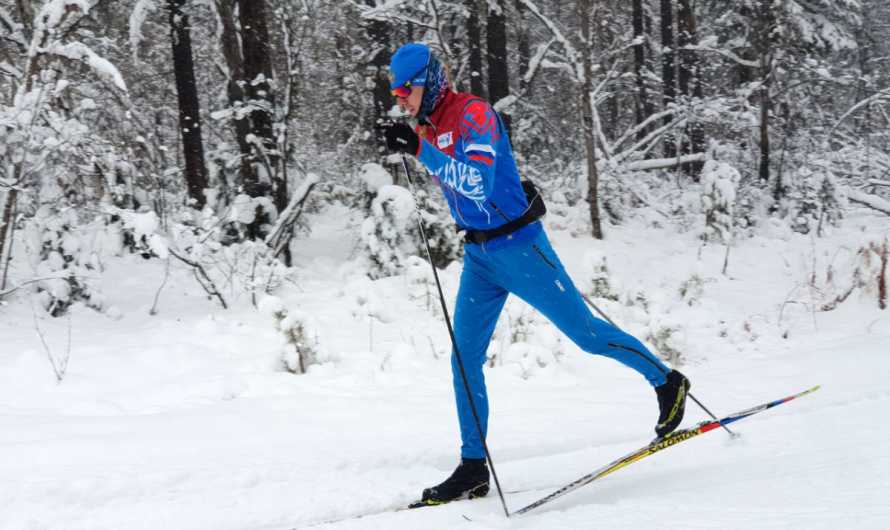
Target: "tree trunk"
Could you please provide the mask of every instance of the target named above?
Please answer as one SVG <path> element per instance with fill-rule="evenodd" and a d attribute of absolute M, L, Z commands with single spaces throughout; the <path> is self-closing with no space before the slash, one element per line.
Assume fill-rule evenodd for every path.
<path fill-rule="evenodd" d="M 266 20 L 265 0 L 240 0 L 240 15 L 245 79 L 251 102 L 257 108 L 251 112 L 250 116 L 253 132 L 261 142 L 263 152 L 256 153 L 260 162 L 268 156 L 268 167 L 275 170 L 277 161 L 277 148 L 273 128 L 273 116 L 274 96 L 270 82 L 273 78 L 272 74 L 270 54 L 270 44 Z M 281 189 L 276 195 L 276 206 L 281 212 L 287 205 L 286 190 L 281 204 Z M 276 175 L 269 175 L 270 180 Z"/>
<path fill-rule="evenodd" d="M 276 209 L 281 213 L 288 205 L 287 175 L 280 171 L 278 166 L 279 158 L 273 124 L 274 95 L 271 84 L 272 78 L 270 43 L 266 19 L 265 0 L 240 0 L 240 16 L 243 54 L 245 66 L 244 72 L 251 103 L 255 108 L 250 115 L 253 134 L 257 137 L 257 143 L 252 146 L 258 170 L 262 168 L 267 173 L 266 177 L 274 186 L 274 196 Z M 261 233 L 261 226 L 269 221 L 265 212 L 258 211 L 255 221 L 248 227 L 250 239 L 261 239 L 265 234 Z M 261 176 L 255 188 L 246 190 L 251 197 L 269 196 L 269 186 Z"/>
<path fill-rule="evenodd" d="M 690 46 L 698 45 L 697 32 L 697 21 L 691 0 L 679 0 L 678 23 L 679 68 L 678 88 L 681 95 L 687 101 L 691 100 L 700 102 L 703 98 L 701 82 L 699 76 L 699 64 L 700 58 L 697 52 L 683 48 Z M 690 115 L 687 128 L 687 134 L 682 145 L 682 155 L 686 155 L 703 152 L 705 148 L 704 131 L 701 123 Z M 703 162 L 697 162 L 686 166 L 694 181 L 698 181 Z"/>
<path fill-rule="evenodd" d="M 186 170 L 187 186 L 192 208 L 200 210 L 207 204 L 204 192 L 207 186 L 207 178 L 202 139 L 200 107 L 195 76 L 190 33 L 189 17 L 181 10 L 186 0 L 167 0 L 166 7 L 169 13 L 173 53 L 173 62 L 179 109 L 179 119 Z"/>
<path fill-rule="evenodd" d="M 596 146 L 593 119 L 593 110 L 591 100 L 592 82 L 590 27 L 590 0 L 579 0 L 581 18 L 582 44 L 582 54 L 584 77 L 582 85 L 582 104 L 584 136 L 587 155 L 588 183 L 588 203 L 590 210 L 590 216 L 592 232 L 592 236 L 597 239 L 602 239 L 603 235 L 600 221 L 598 199 L 598 173 L 596 165 Z"/>
<path fill-rule="evenodd" d="M 759 177 L 762 182 L 767 182 L 770 177 L 770 158 L 771 154 L 769 130 L 771 101 L 770 96 L 770 89 L 772 82 L 772 35 L 775 22 L 772 6 L 772 0 L 763 0 L 759 7 L 760 12 L 758 19 L 761 25 L 757 32 L 756 45 L 760 61 L 760 77 L 761 85 L 759 89 L 760 109 L 760 154 Z"/>
<path fill-rule="evenodd" d="M 227 67 L 227 93 L 230 107 L 235 108 L 245 103 L 245 94 L 242 77 L 244 70 L 244 64 L 237 26 L 235 21 L 234 8 L 237 0 L 217 0 L 217 7 L 222 24 L 221 45 L 222 51 Z M 240 184 L 248 188 L 255 187 L 258 182 L 258 175 L 252 169 L 250 162 L 251 149 L 247 139 L 250 132 L 250 123 L 246 116 L 240 119 L 236 117 L 234 123 L 236 140 L 241 154 L 240 175 Z"/>
<path fill-rule="evenodd" d="M 661 19 L 662 70 L 663 92 L 663 104 L 666 109 L 675 102 L 676 92 L 674 50 L 675 46 L 673 30 L 673 0 L 660 0 Z M 665 142 L 665 157 L 676 156 L 676 148 L 674 136 L 668 133 Z M 673 120 L 673 116 L 665 116 L 664 120 L 665 126 Z"/>
<path fill-rule="evenodd" d="M 479 8 L 476 0 L 465 0 L 465 5 L 470 12 L 467 22 L 467 37 L 469 41 L 469 60 L 470 92 L 474 95 L 484 98 L 486 97 L 483 70 L 484 68 L 482 46 L 482 38 L 478 15 L 479 15 Z"/>
<path fill-rule="evenodd" d="M 380 120 L 386 120 L 386 115 L 394 104 L 387 73 L 389 63 L 390 35 L 392 31 L 390 24 L 384 21 L 371 20 L 366 22 L 366 28 L 371 44 L 370 55 L 374 88 L 373 92 L 374 106 L 373 122 L 376 123 Z M 386 143 L 382 134 L 377 134 L 376 137 L 378 157 L 382 163 L 387 154 Z M 375 0 L 366 0 L 366 4 L 372 8 L 376 5 Z M 368 129 L 373 130 L 373 124 Z"/>
<path fill-rule="evenodd" d="M 528 71 L 531 57 L 527 16 L 527 7 L 521 1 L 516 0 L 515 5 L 518 16 L 518 48 L 520 92 L 527 95 L 531 95 L 529 88 L 524 79 Z"/>
<path fill-rule="evenodd" d="M 497 10 L 489 10 L 487 21 L 487 40 L 488 86 L 489 100 L 493 106 L 509 95 L 509 84 L 507 54 L 506 16 L 504 0 L 497 0 Z M 500 113 L 508 134 L 511 132 L 511 117 L 505 113 Z"/>
<path fill-rule="evenodd" d="M 12 223 L 14 222 L 13 213 L 18 196 L 18 190 L 14 188 L 10 188 L 7 192 L 2 194 L 3 202 L 2 216 L 0 216 L 0 275 L 2 275 L 2 281 L 0 281 L 0 291 L 5 290 L 7 277 L 6 276 L 9 265 L 7 256 L 7 252 L 11 258 L 12 240 L 10 236 Z"/>
<path fill-rule="evenodd" d="M 636 125 L 640 125 L 649 116 L 653 115 L 653 110 L 649 101 L 644 74 L 646 70 L 644 21 L 643 0 L 632 0 L 632 23 L 635 43 L 633 47 L 634 55 L 634 71 L 637 95 L 635 107 Z M 642 128 L 637 135 L 637 140 L 642 140 L 646 135 L 646 131 Z"/>
<path fill-rule="evenodd" d="M 19 15 L 18 19 L 22 25 L 22 32 L 27 42 L 31 41 L 33 37 L 33 25 L 35 16 L 34 7 L 31 1 L 21 0 L 15 0 L 16 7 Z"/>
<path fill-rule="evenodd" d="M 764 81 L 759 91 L 760 97 L 760 153 L 759 178 L 764 182 L 768 181 L 770 176 L 770 147 L 769 126 L 770 106 L 769 83 L 767 80 L 768 73 L 764 71 Z"/>

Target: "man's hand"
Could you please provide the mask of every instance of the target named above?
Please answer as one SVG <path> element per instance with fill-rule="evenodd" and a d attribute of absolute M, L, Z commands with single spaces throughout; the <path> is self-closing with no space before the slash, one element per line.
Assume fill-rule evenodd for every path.
<path fill-rule="evenodd" d="M 378 125 L 377 128 L 384 131 L 384 135 L 388 148 L 391 152 L 402 151 L 412 155 L 417 155 L 420 147 L 420 140 L 418 136 L 411 127 L 403 123 L 393 122 Z"/>

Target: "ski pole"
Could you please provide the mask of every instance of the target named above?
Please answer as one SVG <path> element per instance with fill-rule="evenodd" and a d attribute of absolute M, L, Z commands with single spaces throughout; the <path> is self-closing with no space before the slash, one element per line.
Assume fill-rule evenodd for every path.
<path fill-rule="evenodd" d="M 592 307 L 603 319 L 616 328 L 620 330 L 618 326 L 584 294 L 580 294 L 586 303 Z M 691 393 L 687 393 L 688 397 L 691 399 L 714 420 L 718 420 L 719 419 L 696 398 Z M 721 425 L 722 428 L 728 432 L 732 439 L 738 438 L 740 435 L 730 430 L 725 425 Z"/>
<path fill-rule="evenodd" d="M 472 413 L 483 447 L 506 517 L 510 518 L 510 513 L 506 505 L 504 495 L 499 483 L 495 468 L 478 415 L 459 351 L 436 268 L 433 261 L 429 244 L 427 238 L 420 208 L 406 157 L 403 152 L 401 157 L 410 191 L 413 197 L 418 219 L 418 223 L 427 254 L 428 260 L 432 268 L 446 324 L 453 347 L 454 354 L 456 359 Z"/>

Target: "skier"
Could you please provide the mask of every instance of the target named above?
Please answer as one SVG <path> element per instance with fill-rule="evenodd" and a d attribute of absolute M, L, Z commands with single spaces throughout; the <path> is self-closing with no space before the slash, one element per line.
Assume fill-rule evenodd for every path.
<path fill-rule="evenodd" d="M 426 45 L 411 42 L 401 47 L 390 59 L 390 85 L 398 105 L 419 120 L 416 129 L 402 123 L 391 122 L 382 126 L 388 149 L 413 155 L 425 166 L 444 193 L 455 221 L 466 230 L 464 264 L 455 308 L 453 330 L 483 432 L 487 432 L 488 402 L 483 372 L 487 348 L 508 294 L 513 293 L 541 312 L 584 351 L 609 357 L 640 373 L 655 388 L 660 412 L 655 430 L 658 437 L 665 437 L 676 429 L 683 418 L 686 396 L 691 385 L 685 376 L 659 362 L 640 341 L 592 315 L 551 246 L 520 181 L 512 150 L 501 118 L 485 99 L 451 90 L 444 65 Z M 485 453 L 455 356 L 451 359 L 462 444 L 460 465 L 447 480 L 422 492 L 423 504 L 443 504 L 457 499 L 483 497 L 489 492 L 489 473 Z M 534 193 L 531 202 L 542 202 Z"/>

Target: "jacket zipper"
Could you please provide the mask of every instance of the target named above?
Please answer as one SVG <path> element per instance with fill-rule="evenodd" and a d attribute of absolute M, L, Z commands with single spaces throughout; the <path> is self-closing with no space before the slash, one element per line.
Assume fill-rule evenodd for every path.
<path fill-rule="evenodd" d="M 464 224 L 468 226 L 467 221 L 463 217 L 459 207 L 459 194 L 452 189 L 445 186 L 451 193 L 454 199 L 455 209 L 459 217 Z"/>
<path fill-rule="evenodd" d="M 510 221 L 508 217 L 496 206 L 496 204 L 491 201 L 489 201 L 489 202 L 496 211 L 503 217 L 505 221 L 509 222 Z"/>
<path fill-rule="evenodd" d="M 548 260 L 537 246 L 538 245 L 534 245 L 533 247 L 534 249 L 547 264 L 548 265 L 555 271 L 558 269 Z"/>

